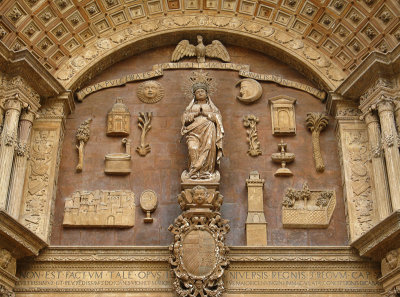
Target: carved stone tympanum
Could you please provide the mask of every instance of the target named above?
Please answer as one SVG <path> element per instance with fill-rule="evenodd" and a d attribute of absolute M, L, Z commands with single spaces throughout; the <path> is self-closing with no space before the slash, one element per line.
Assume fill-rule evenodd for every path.
<path fill-rule="evenodd" d="M 66 198 L 65 204 L 63 225 L 73 227 L 130 227 L 134 226 L 135 218 L 135 212 L 134 193 L 130 191 L 115 191 L 98 190 L 94 191 L 75 191 L 70 198 Z"/>
<path fill-rule="evenodd" d="M 311 112 L 307 114 L 306 123 L 307 126 L 312 133 L 312 139 L 313 155 L 315 163 L 316 171 L 319 172 L 324 172 L 325 168 L 324 162 L 322 158 L 319 139 L 320 132 L 328 125 L 328 118 L 326 114 L 317 112 Z"/>
<path fill-rule="evenodd" d="M 310 190 L 306 182 L 301 190 L 296 190 L 292 188 L 287 188 L 282 204 L 282 223 L 285 228 L 326 228 L 328 227 L 334 210 L 336 205 L 336 198 L 335 191 L 324 191 Z"/>
<path fill-rule="evenodd" d="M 273 135 L 296 135 L 296 125 L 294 105 L 296 103 L 296 99 L 286 96 L 282 95 L 269 99 L 271 107 L 272 131 Z"/>
<path fill-rule="evenodd" d="M 106 131 L 107 136 L 128 136 L 130 132 L 130 113 L 127 107 L 123 102 L 123 98 L 117 98 L 115 103 L 112 108 L 107 115 L 107 133 Z"/>
<path fill-rule="evenodd" d="M 90 124 L 92 120 L 93 119 L 89 118 L 82 123 L 78 129 L 76 133 L 76 139 L 79 145 L 76 146 L 76 147 L 78 151 L 79 159 L 77 167 L 76 165 L 76 170 L 77 172 L 81 172 L 83 168 L 84 144 L 85 145 L 88 140 L 89 140 L 90 134 L 89 124 Z"/>

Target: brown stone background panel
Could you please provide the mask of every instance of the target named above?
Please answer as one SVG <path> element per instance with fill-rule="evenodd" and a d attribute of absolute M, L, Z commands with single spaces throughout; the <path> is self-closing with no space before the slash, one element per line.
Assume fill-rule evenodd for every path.
<path fill-rule="evenodd" d="M 55 215 L 51 245 L 166 245 L 172 243 L 172 237 L 167 228 L 181 212 L 176 199 L 180 191 L 180 175 L 187 166 L 187 147 L 180 134 L 181 124 L 180 117 L 190 100 L 183 97 L 182 83 L 193 70 L 166 70 L 161 78 L 156 79 L 165 88 L 165 97 L 157 104 L 144 104 L 137 97 L 136 92 L 140 82 L 130 83 L 123 87 L 111 88 L 91 94 L 81 103 L 77 103 L 75 112 L 68 117 L 59 176 Z M 236 71 L 206 70 L 216 79 L 217 89 L 211 98 L 221 112 L 225 131 L 224 146 L 224 157 L 221 162 L 221 183 L 220 190 L 225 199 L 222 208 L 222 215 L 230 220 L 231 230 L 227 237 L 228 245 L 245 245 L 245 224 L 247 213 L 247 190 L 245 181 L 251 170 L 257 170 L 265 180 L 264 193 L 265 214 L 268 225 L 268 245 L 347 245 L 347 239 L 338 155 L 332 120 L 329 125 L 321 134 L 321 147 L 326 166 L 325 173 L 316 173 L 312 156 L 311 135 L 305 125 L 306 113 L 312 111 L 324 111 L 324 104 L 309 94 L 262 81 L 263 94 L 260 100 L 250 105 L 244 105 L 236 99 L 239 89 L 235 85 L 240 78 Z M 78 190 L 130 190 L 135 193 L 136 213 L 135 227 L 129 229 L 107 228 L 63 228 L 62 223 L 65 199 Z M 337 197 L 337 204 L 330 226 L 326 229 L 313 230 L 301 229 L 283 229 L 281 221 L 281 201 L 287 187 L 301 188 L 306 180 L 311 189 L 335 189 Z M 122 96 L 131 113 L 132 173 L 127 176 L 108 176 L 104 174 L 104 156 L 108 153 L 123 152 L 122 137 L 106 137 L 106 116 L 117 98 Z M 261 53 L 231 46 L 228 50 L 234 63 L 248 64 L 253 72 L 281 75 L 287 79 L 311 85 L 304 77 L 288 66 Z M 154 64 L 167 62 L 174 48 L 164 47 L 135 56 L 114 65 L 92 80 L 90 84 L 131 74 L 150 70 Z M 287 95 L 297 99 L 296 110 L 297 136 L 274 137 L 272 133 L 270 107 L 268 99 L 279 95 Z M 242 119 L 246 114 L 254 114 L 261 120 L 257 126 L 262 155 L 254 158 L 247 155 L 246 131 Z M 274 173 L 280 166 L 271 161 L 271 154 L 277 152 L 281 138 L 288 143 L 288 152 L 296 153 L 296 160 L 287 166 L 295 173 L 293 177 L 274 177 Z M 147 141 L 151 147 L 151 153 L 143 158 L 133 151 L 140 141 L 140 131 L 137 125 L 137 114 L 145 111 L 153 112 L 152 128 L 147 135 Z M 92 117 L 90 141 L 85 145 L 84 167 L 82 173 L 76 173 L 77 156 L 75 134 L 78 127 L 87 117 Z M 158 209 L 152 214 L 154 222 L 148 225 L 143 222 L 144 215 L 139 206 L 139 195 L 146 189 L 152 189 L 157 193 L 159 201 Z"/>

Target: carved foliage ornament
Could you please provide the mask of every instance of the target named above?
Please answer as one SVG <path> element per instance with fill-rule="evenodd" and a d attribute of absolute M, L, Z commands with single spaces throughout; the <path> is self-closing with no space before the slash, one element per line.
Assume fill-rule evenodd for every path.
<path fill-rule="evenodd" d="M 320 133 L 328 124 L 329 119 L 326 114 L 317 112 L 311 112 L 307 114 L 306 123 L 307 127 L 312 133 L 312 141 L 313 155 L 315 163 L 316 171 L 319 172 L 323 172 L 325 168 L 324 162 L 321 154 L 319 137 Z"/>
<path fill-rule="evenodd" d="M 15 293 L 13 292 L 8 290 L 4 285 L 0 284 L 0 296 L 3 297 L 15 297 Z"/>
<path fill-rule="evenodd" d="M 145 137 L 151 128 L 152 112 L 141 112 L 139 113 L 138 122 L 138 127 L 141 129 L 140 146 L 137 147 L 136 150 L 139 155 L 144 157 L 145 156 L 151 151 L 150 145 L 145 143 Z"/>
<path fill-rule="evenodd" d="M 90 134 L 89 124 L 90 124 L 92 120 L 93 119 L 89 118 L 82 123 L 78 129 L 76 133 L 76 139 L 78 144 L 76 147 L 78 151 L 79 159 L 78 164 L 76 167 L 76 172 L 81 172 L 83 168 L 83 156 L 84 152 L 83 150 L 85 143 L 89 140 Z"/>
<path fill-rule="evenodd" d="M 254 115 L 248 115 L 243 118 L 243 124 L 247 129 L 247 140 L 249 144 L 249 148 L 247 152 L 247 154 L 253 157 L 255 157 L 261 155 L 262 153 L 260 149 L 260 143 L 258 140 L 257 130 L 256 126 L 259 121 L 259 119 Z"/>
<path fill-rule="evenodd" d="M 222 278 L 223 274 L 229 263 L 227 256 L 229 248 L 224 245 L 225 236 L 229 231 L 228 221 L 221 218 L 220 214 L 217 212 L 202 216 L 191 216 L 187 211 L 175 219 L 174 225 L 170 225 L 169 229 L 174 235 L 175 241 L 170 246 L 171 255 L 169 261 L 176 279 L 173 284 L 179 297 L 199 297 L 208 296 L 221 297 L 224 290 L 224 286 Z"/>

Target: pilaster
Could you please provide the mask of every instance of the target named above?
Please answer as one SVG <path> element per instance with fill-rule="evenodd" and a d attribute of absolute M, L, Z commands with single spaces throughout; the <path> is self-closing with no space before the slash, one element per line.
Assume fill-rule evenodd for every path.
<path fill-rule="evenodd" d="M 44 240 L 48 242 L 51 233 L 52 217 L 57 186 L 58 172 L 65 126 L 65 119 L 71 108 L 70 104 L 72 96 L 70 93 L 64 93 L 56 98 L 51 98 L 44 103 L 39 111 L 39 115 L 38 119 L 34 121 L 32 129 L 30 147 L 29 158 L 25 177 L 19 221 L 30 230 Z"/>
<path fill-rule="evenodd" d="M 16 144 L 17 133 L 19 118 L 22 106 L 18 93 L 17 92 L 14 96 L 7 98 L 4 105 L 6 113 L 4 121 L 4 125 L 3 130 L 0 141 L 1 142 L 0 153 L 0 209 L 6 209 L 8 187 L 9 183 L 12 166 L 14 151 Z"/>
<path fill-rule="evenodd" d="M 343 195 L 345 202 L 347 225 L 350 241 L 353 241 L 370 230 L 379 220 L 374 184 L 372 167 L 369 161 L 370 157 L 370 148 L 366 125 L 360 118 L 362 114 L 360 110 L 354 102 L 348 100 L 336 98 L 330 108 L 331 113 L 335 116 L 336 121 L 336 125 L 335 129 L 338 142 L 338 150 L 342 172 L 342 177 Z"/>

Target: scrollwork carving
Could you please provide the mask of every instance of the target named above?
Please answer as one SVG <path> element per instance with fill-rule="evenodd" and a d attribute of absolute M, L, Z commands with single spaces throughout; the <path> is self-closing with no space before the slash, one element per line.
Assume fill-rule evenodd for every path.
<path fill-rule="evenodd" d="M 179 297 L 189 297 L 208 296 L 221 297 L 224 290 L 222 277 L 225 270 L 229 264 L 228 256 L 229 248 L 224 244 L 225 236 L 229 231 L 228 221 L 221 218 L 218 212 L 212 213 L 206 216 L 190 216 L 187 211 L 175 219 L 174 225 L 170 225 L 169 230 L 174 234 L 175 242 L 169 246 L 171 254 L 169 261 L 176 279 L 173 284 Z"/>
<path fill-rule="evenodd" d="M 7 289 L 4 285 L 0 284 L 0 297 L 15 297 L 15 293 Z"/>
<path fill-rule="evenodd" d="M 44 219 L 44 211 L 45 213 L 51 167 L 50 165 L 53 158 L 53 153 L 55 145 L 54 132 L 45 130 L 34 130 L 30 150 L 30 159 L 29 170 L 30 174 L 27 183 L 27 190 L 26 199 L 24 203 L 24 213 L 22 219 L 23 224 L 35 233 L 38 233 Z"/>

